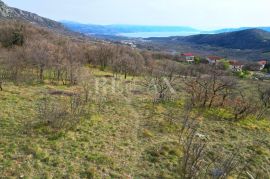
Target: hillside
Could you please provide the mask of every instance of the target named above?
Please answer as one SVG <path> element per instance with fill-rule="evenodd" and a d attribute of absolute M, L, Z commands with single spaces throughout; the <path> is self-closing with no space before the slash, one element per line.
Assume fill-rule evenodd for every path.
<path fill-rule="evenodd" d="M 49 28 L 54 29 L 64 29 L 63 25 L 61 23 L 45 18 L 33 13 L 22 10 L 15 8 L 7 6 L 4 2 L 0 0 L 0 19 L 14 19 L 21 20 L 33 23 L 34 24 L 40 25 L 40 26 Z"/>
<path fill-rule="evenodd" d="M 270 43 L 270 33 L 262 30 L 256 29 L 247 29 L 249 30 L 244 30 L 235 32 L 225 33 L 210 35 L 201 35 L 191 36 L 184 38 L 184 41 L 190 42 L 198 44 L 205 44 L 213 46 L 236 49 L 269 49 Z"/>
<path fill-rule="evenodd" d="M 248 30 L 243 30 L 234 32 L 230 32 L 217 34 L 203 34 L 184 37 L 180 37 L 158 38 L 148 38 L 148 40 L 164 42 L 165 43 L 177 43 L 175 44 L 184 43 L 188 43 L 202 45 L 206 45 L 231 49 L 239 49 L 243 50 L 247 49 L 260 50 L 269 50 L 270 44 L 270 32 L 268 32 L 258 29 L 246 29 Z"/>

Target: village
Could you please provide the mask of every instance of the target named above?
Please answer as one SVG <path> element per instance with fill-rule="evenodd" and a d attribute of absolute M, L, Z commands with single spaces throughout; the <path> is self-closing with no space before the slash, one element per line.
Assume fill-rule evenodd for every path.
<path fill-rule="evenodd" d="M 234 60 L 218 56 L 208 56 L 204 57 L 188 52 L 190 53 L 181 53 L 180 58 L 178 61 L 183 63 L 190 64 L 201 64 L 199 63 L 214 65 L 223 64 L 226 69 L 230 70 L 237 75 L 242 78 L 245 78 L 250 77 L 256 80 L 270 80 L 270 64 L 268 60 L 264 59 L 259 60 L 255 61 L 246 61 Z"/>

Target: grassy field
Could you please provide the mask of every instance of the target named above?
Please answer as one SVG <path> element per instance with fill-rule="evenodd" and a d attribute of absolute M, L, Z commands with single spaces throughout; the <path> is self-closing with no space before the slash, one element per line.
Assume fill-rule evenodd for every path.
<path fill-rule="evenodd" d="M 119 79 L 115 81 L 110 78 L 111 73 L 94 70 L 95 79 L 107 80 L 106 84 L 102 85 L 98 94 L 93 93 L 86 109 L 90 112 L 71 130 L 64 131 L 60 130 L 56 131 L 40 124 L 37 113 L 37 104 L 40 99 L 54 91 L 79 92 L 81 87 L 55 86 L 47 84 L 27 86 L 16 86 L 10 83 L 4 84 L 4 91 L 0 92 L 0 175 L 4 178 L 101 178 L 179 178 L 179 160 L 183 154 L 179 143 L 179 132 L 180 125 L 177 119 L 182 116 L 184 94 L 175 100 L 153 105 L 151 93 L 145 90 L 142 86 L 134 84 L 133 81 L 140 82 L 140 78 Z M 243 162 L 248 161 L 250 170 L 265 172 L 270 167 L 270 120 L 266 119 L 258 121 L 250 117 L 240 122 L 232 122 L 226 118 L 230 113 L 220 109 L 212 109 L 201 112 L 199 132 L 206 136 L 209 143 L 208 147 L 212 152 L 214 156 L 223 153 L 239 152 Z M 52 98 L 68 101 L 68 97 L 51 95 Z M 133 84 L 134 90 L 129 91 L 122 89 Z M 111 92 L 111 85 L 116 82 L 118 86 L 115 90 Z M 95 89 L 94 82 L 91 87 L 94 93 Z M 175 120 L 171 120 L 170 115 L 175 116 Z"/>

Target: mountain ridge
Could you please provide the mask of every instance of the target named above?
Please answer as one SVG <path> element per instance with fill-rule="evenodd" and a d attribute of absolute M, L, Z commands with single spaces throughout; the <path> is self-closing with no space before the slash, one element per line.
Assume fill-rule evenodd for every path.
<path fill-rule="evenodd" d="M 34 13 L 29 12 L 16 8 L 10 7 L 0 0 L 0 19 L 12 19 L 21 20 L 33 23 L 45 27 L 52 29 L 60 29 L 64 30 L 64 26 L 60 23 L 50 19 L 42 17 Z"/>

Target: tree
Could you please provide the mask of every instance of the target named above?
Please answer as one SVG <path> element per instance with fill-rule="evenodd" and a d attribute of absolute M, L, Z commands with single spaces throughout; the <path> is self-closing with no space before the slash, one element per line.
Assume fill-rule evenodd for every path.
<path fill-rule="evenodd" d="M 95 51 L 95 57 L 100 66 L 101 71 L 102 70 L 105 70 L 106 68 L 114 57 L 113 57 L 114 55 L 114 51 L 112 47 L 112 46 L 105 44 L 103 44 L 98 47 L 97 48 Z"/>
<path fill-rule="evenodd" d="M 79 71 L 80 69 L 81 63 L 83 56 L 82 52 L 80 49 L 79 45 L 74 43 L 68 42 L 66 43 L 65 43 L 63 51 L 65 56 L 65 60 L 66 76 L 66 81 L 67 79 L 70 83 L 70 85 L 74 85 L 77 84 L 78 79 L 79 75 Z"/>
<path fill-rule="evenodd" d="M 200 57 L 196 57 L 194 58 L 195 64 L 200 64 L 201 60 Z"/>
<path fill-rule="evenodd" d="M 118 46 L 117 47 L 113 49 L 114 53 L 114 55 L 112 57 L 111 63 L 112 69 L 115 75 L 117 76 L 118 73 L 122 73 L 123 74 L 125 79 L 127 78 L 127 75 L 133 75 L 133 76 L 137 75 L 142 71 L 144 63 L 142 55 L 137 51 L 128 47 L 124 47 Z"/>
<path fill-rule="evenodd" d="M 10 48 L 17 45 L 17 46 L 21 46 L 23 45 L 25 40 L 24 33 L 24 25 L 21 23 L 14 21 L 15 22 L 10 22 L 2 23 L 0 27 L 0 42 L 2 43 L 3 47 Z"/>
<path fill-rule="evenodd" d="M 257 119 L 259 119 L 263 117 L 267 112 L 268 110 L 269 112 L 270 106 L 270 88 L 269 86 L 265 87 L 267 86 L 258 85 L 257 89 L 258 91 L 260 104 L 260 108 L 259 113 L 257 117 Z"/>
<path fill-rule="evenodd" d="M 270 63 L 269 62 L 265 65 L 265 69 L 264 70 L 268 73 L 270 73 Z"/>
<path fill-rule="evenodd" d="M 231 98 L 228 102 L 227 105 L 230 106 L 231 110 L 233 113 L 234 117 L 234 121 L 238 121 L 243 119 L 249 115 L 252 114 L 256 114 L 256 103 L 254 103 L 254 100 L 253 100 L 242 92 L 243 91 L 239 91 L 235 96 L 231 96 Z"/>
<path fill-rule="evenodd" d="M 228 70 L 230 66 L 230 64 L 228 60 L 224 59 L 222 60 L 218 63 L 218 67 L 223 70 Z"/>
<path fill-rule="evenodd" d="M 145 78 L 145 82 L 144 85 L 145 85 L 151 89 L 154 89 L 155 93 L 154 102 L 163 101 L 169 99 L 171 94 L 175 93 L 176 82 L 179 76 L 178 77 L 177 70 L 178 72 L 176 62 L 169 61 L 165 61 L 164 63 L 156 65 L 155 68 L 148 71 L 144 78 Z"/>
<path fill-rule="evenodd" d="M 89 100 L 91 86 L 92 84 L 91 85 L 92 79 L 92 75 L 90 71 L 89 73 L 89 69 L 86 68 L 82 68 L 80 73 L 79 82 L 80 85 L 83 89 L 83 95 L 85 103 L 87 103 Z"/>
<path fill-rule="evenodd" d="M 223 76 L 223 71 L 221 71 L 213 67 L 209 73 L 208 75 L 199 75 L 201 76 L 186 79 L 185 84 L 185 88 L 186 92 L 191 96 L 192 105 L 202 107 L 207 107 L 211 108 L 214 105 L 218 106 L 222 106 L 228 97 L 232 90 L 236 87 L 237 83 L 235 79 L 231 77 Z"/>
<path fill-rule="evenodd" d="M 34 66 L 38 68 L 39 74 L 38 72 L 39 80 L 42 82 L 44 79 L 44 72 L 46 67 L 48 67 L 50 61 L 51 55 L 52 49 L 53 51 L 53 47 L 47 40 L 43 40 L 38 42 L 28 44 L 29 50 L 28 52 Z"/>
<path fill-rule="evenodd" d="M 62 80 L 63 81 L 65 71 L 65 67 L 66 59 L 63 44 L 67 43 L 66 42 L 60 39 L 59 40 L 58 45 L 53 45 L 53 48 L 50 60 L 52 60 L 49 63 L 49 67 L 53 73 L 52 81 L 56 80 L 58 82 Z"/>
<path fill-rule="evenodd" d="M 27 48 L 23 47 L 14 47 L 14 48 L 10 50 L 8 54 L 8 58 L 3 63 L 4 69 L 5 67 L 6 74 L 4 75 L 7 79 L 12 81 L 17 84 L 23 78 L 25 74 L 21 73 L 25 70 L 26 70 L 29 63 L 28 59 Z"/>

